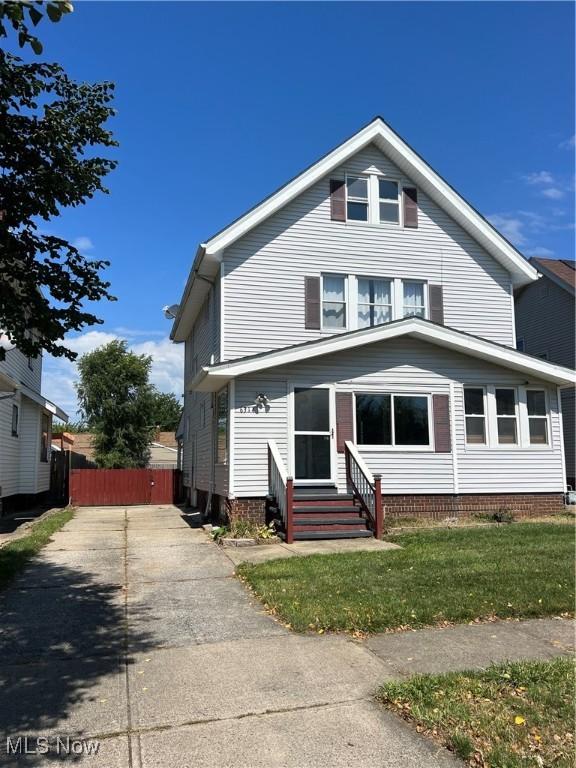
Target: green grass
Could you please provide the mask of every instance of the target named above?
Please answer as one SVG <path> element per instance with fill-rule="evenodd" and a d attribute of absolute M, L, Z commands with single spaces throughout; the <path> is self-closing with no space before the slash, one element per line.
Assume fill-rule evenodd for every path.
<path fill-rule="evenodd" d="M 27 535 L 0 548 L 0 589 L 6 586 L 38 551 L 49 542 L 51 535 L 64 526 L 73 516 L 74 510 L 68 507 L 34 523 Z"/>
<path fill-rule="evenodd" d="M 470 621 L 477 618 L 532 617 L 572 613 L 574 604 L 574 526 L 569 524 L 515 524 L 501 527 L 418 531 L 394 536 L 394 542 L 402 546 L 402 550 L 294 557 L 257 564 L 241 564 L 237 573 L 273 613 L 296 630 L 371 632 Z"/>
<path fill-rule="evenodd" d="M 536 767 L 572 768 L 574 749 L 574 706 L 575 686 L 573 661 L 564 657 L 548 661 L 526 661 L 496 665 L 483 672 L 465 672 L 440 675 L 418 675 L 405 682 L 387 683 L 380 690 L 378 698 L 384 705 L 396 711 L 474 766 L 486 768 L 523 768 Z"/>

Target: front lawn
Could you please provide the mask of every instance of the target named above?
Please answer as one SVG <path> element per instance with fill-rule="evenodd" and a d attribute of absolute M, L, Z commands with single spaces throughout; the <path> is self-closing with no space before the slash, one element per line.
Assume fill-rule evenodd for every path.
<path fill-rule="evenodd" d="M 404 682 L 386 683 L 377 696 L 387 707 L 396 711 L 423 731 L 455 752 L 471 765 L 486 768 L 523 768 L 536 767 L 572 768 L 574 752 L 574 669 L 572 659 L 559 658 L 549 661 L 526 661 L 496 665 L 483 672 L 465 672 L 440 675 L 418 675 Z"/>
<path fill-rule="evenodd" d="M 273 613 L 296 630 L 371 632 L 413 628 L 450 622 L 460 623 L 480 618 L 532 617 L 573 613 L 574 603 L 574 525 L 516 523 L 496 528 L 421 531 L 394 536 L 394 542 L 402 546 L 402 550 L 293 557 L 256 564 L 241 564 L 237 573 Z"/>
<path fill-rule="evenodd" d="M 52 535 L 61 528 L 73 517 L 74 509 L 67 506 L 67 508 L 57 511 L 33 523 L 27 535 L 7 544 L 0 548 L 0 589 L 10 582 L 18 572 L 22 570 L 31 558 L 44 546 L 49 542 Z"/>

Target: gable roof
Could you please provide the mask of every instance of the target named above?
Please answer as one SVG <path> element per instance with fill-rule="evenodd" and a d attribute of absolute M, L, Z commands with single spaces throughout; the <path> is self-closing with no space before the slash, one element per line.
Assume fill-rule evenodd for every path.
<path fill-rule="evenodd" d="M 216 391 L 236 377 L 307 360 L 318 357 L 404 336 L 410 336 L 470 356 L 564 386 L 576 383 L 576 371 L 544 360 L 482 338 L 419 318 L 411 317 L 372 327 L 334 335 L 276 350 L 213 365 L 203 367 L 189 384 L 189 389 L 193 391 Z"/>
<path fill-rule="evenodd" d="M 172 340 L 183 341 L 178 328 L 190 300 L 198 305 L 207 291 L 207 284 L 198 285 L 214 275 L 221 260 L 224 249 L 239 239 L 365 147 L 373 143 L 428 196 L 444 210 L 489 253 L 510 272 L 515 287 L 520 287 L 537 279 L 537 272 L 514 246 L 496 230 L 494 226 L 475 209 L 379 116 L 348 139 L 329 152 L 247 212 L 199 246 L 174 322 L 171 334 Z"/>
<path fill-rule="evenodd" d="M 531 263 L 535 266 L 537 270 L 574 295 L 576 288 L 576 263 L 566 260 L 538 258 L 532 258 Z"/>

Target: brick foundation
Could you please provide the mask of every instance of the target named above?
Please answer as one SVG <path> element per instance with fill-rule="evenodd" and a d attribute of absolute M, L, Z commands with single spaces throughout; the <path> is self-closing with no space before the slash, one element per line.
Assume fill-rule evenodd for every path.
<path fill-rule="evenodd" d="M 504 510 L 511 513 L 516 517 L 526 517 L 560 513 L 564 507 L 563 494 L 536 493 L 532 494 L 469 494 L 455 495 L 445 494 L 383 495 L 382 499 L 385 517 L 416 517 L 442 520 L 447 517 L 463 517 L 478 513 L 489 514 Z M 267 499 L 262 497 L 226 499 L 226 515 L 231 520 L 246 520 L 258 524 L 267 523 Z"/>
<path fill-rule="evenodd" d="M 563 508 L 563 495 L 559 493 L 552 494 L 542 493 L 536 494 L 511 494 L 415 495 L 383 495 L 383 504 L 385 517 L 417 517 L 437 519 L 466 516 L 477 513 L 492 513 L 505 510 L 517 517 L 527 517 L 561 512 Z"/>
<path fill-rule="evenodd" d="M 258 525 L 266 524 L 267 502 L 266 498 L 236 498 L 226 500 L 227 514 L 231 522 L 238 520 L 248 521 Z"/>

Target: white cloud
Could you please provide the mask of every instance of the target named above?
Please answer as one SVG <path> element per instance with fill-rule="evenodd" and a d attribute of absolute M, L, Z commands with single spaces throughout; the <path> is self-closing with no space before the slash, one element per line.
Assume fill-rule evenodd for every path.
<path fill-rule="evenodd" d="M 133 329 L 122 326 L 113 328 L 113 332 L 124 338 L 128 339 L 142 337 L 164 337 L 166 332 L 161 330 L 155 331 Z"/>
<path fill-rule="evenodd" d="M 576 135 L 573 135 L 567 139 L 563 141 L 559 144 L 559 148 L 568 150 L 573 149 L 576 145 Z"/>
<path fill-rule="evenodd" d="M 81 252 L 92 250 L 94 246 L 90 238 L 86 236 L 79 236 L 72 241 L 72 245 L 76 248 Z"/>
<path fill-rule="evenodd" d="M 544 247 L 533 247 L 535 248 L 528 249 L 524 251 L 525 255 L 531 257 L 536 257 L 549 258 L 554 256 L 554 251 Z"/>
<path fill-rule="evenodd" d="M 490 222 L 512 243 L 517 246 L 521 246 L 526 243 L 526 238 L 523 230 L 526 226 L 526 221 L 522 220 L 518 215 L 510 214 L 492 214 L 487 217 Z"/>
<path fill-rule="evenodd" d="M 523 177 L 527 184 L 532 185 L 554 184 L 554 178 L 550 172 L 544 170 L 542 171 L 529 173 Z"/>
<path fill-rule="evenodd" d="M 547 188 L 542 190 L 541 194 L 546 197 L 555 200 L 560 199 L 564 196 L 564 192 L 562 190 L 555 187 L 550 187 L 552 188 Z"/>
<path fill-rule="evenodd" d="M 160 391 L 173 393 L 180 397 L 183 391 L 183 357 L 184 347 L 173 343 L 166 337 L 159 339 L 147 339 L 143 341 L 134 341 L 135 337 L 142 337 L 147 333 L 143 331 L 132 331 L 130 335 L 111 332 L 91 330 L 77 336 L 65 338 L 66 346 L 81 355 L 91 351 L 118 338 L 127 338 L 129 348 L 137 354 L 146 354 L 152 357 L 150 380 Z M 77 420 L 78 403 L 74 384 L 78 381 L 77 365 L 69 360 L 45 356 L 44 360 L 42 390 L 46 397 L 60 406 L 68 413 L 71 420 Z M 157 335 L 156 331 L 147 335 Z"/>

